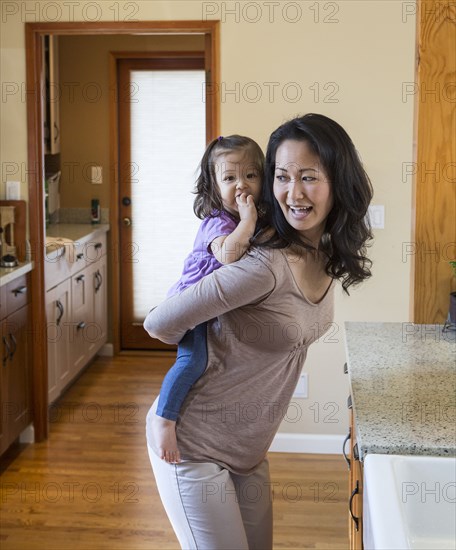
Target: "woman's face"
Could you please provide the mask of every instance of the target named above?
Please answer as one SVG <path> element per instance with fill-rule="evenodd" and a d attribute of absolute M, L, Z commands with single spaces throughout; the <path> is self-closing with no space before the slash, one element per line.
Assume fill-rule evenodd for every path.
<path fill-rule="evenodd" d="M 313 152 L 306 141 L 286 140 L 278 148 L 276 153 L 274 182 L 273 187 L 274 195 L 288 223 L 308 241 L 317 247 L 324 232 L 326 219 L 333 205 L 333 200 L 331 184 L 321 164 L 318 156 Z"/>

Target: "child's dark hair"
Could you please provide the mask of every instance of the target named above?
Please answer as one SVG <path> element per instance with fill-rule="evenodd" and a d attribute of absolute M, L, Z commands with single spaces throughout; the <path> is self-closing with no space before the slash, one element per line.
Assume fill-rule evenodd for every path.
<path fill-rule="evenodd" d="M 326 221 L 325 233 L 320 246 L 328 258 L 325 269 L 329 276 L 342 280 L 342 286 L 347 295 L 349 286 L 359 283 L 371 276 L 370 268 L 372 263 L 366 256 L 367 242 L 372 239 L 371 229 L 365 217 L 373 194 L 371 182 L 363 167 L 354 145 L 345 130 L 333 120 L 320 114 L 308 114 L 286 122 L 271 134 L 266 153 L 264 183 L 262 187 L 262 201 L 265 214 L 259 221 L 259 230 L 253 244 L 278 248 L 283 248 L 293 244 L 312 250 L 312 245 L 303 242 L 301 236 L 286 220 L 279 204 L 274 195 L 275 160 L 278 147 L 286 140 L 293 140 L 306 142 L 313 152 L 318 156 L 331 183 L 333 205 Z M 275 228 L 276 233 L 265 241 L 264 237 L 268 226 Z"/>
<path fill-rule="evenodd" d="M 249 165 L 243 168 L 243 170 L 250 169 L 254 166 L 257 171 L 261 181 L 263 180 L 264 170 L 264 156 L 263 152 L 257 143 L 250 138 L 238 135 L 232 135 L 225 137 L 221 136 L 211 141 L 207 147 L 200 164 L 200 170 L 199 175 L 196 181 L 195 190 L 196 197 L 194 201 L 193 209 L 197 217 L 201 219 L 213 216 L 224 209 L 221 197 L 216 180 L 216 160 L 219 155 L 226 154 L 235 151 L 244 151 L 251 159 Z"/>

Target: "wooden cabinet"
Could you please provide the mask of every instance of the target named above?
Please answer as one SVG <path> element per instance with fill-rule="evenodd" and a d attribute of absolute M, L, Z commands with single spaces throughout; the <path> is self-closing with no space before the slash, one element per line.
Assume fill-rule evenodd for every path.
<path fill-rule="evenodd" d="M 95 341 L 107 341 L 108 326 L 107 311 L 107 257 L 104 255 L 95 263 L 90 268 L 90 278 L 92 286 L 92 294 L 93 328 L 91 336 Z"/>
<path fill-rule="evenodd" d="M 1 410 L 0 453 L 3 453 L 29 424 L 32 420 L 31 403 L 31 373 L 29 355 L 30 322 L 29 315 L 29 283 L 27 275 L 23 275 L 3 287 L 0 294 L 2 318 L 0 318 L 1 384 Z"/>
<path fill-rule="evenodd" d="M 55 401 L 66 387 L 90 361 L 107 341 L 107 277 L 106 234 L 82 245 L 78 245 L 76 249 L 79 260 L 66 265 L 67 260 L 64 255 L 56 261 L 46 266 L 46 282 L 59 283 L 46 291 L 46 300 L 48 336 L 49 403 Z"/>
<path fill-rule="evenodd" d="M 66 280 L 46 293 L 46 310 L 47 326 L 48 370 L 49 403 L 51 403 L 58 398 L 62 389 L 70 382 L 70 368 L 69 349 L 70 321 L 71 295 L 70 280 Z"/>
<path fill-rule="evenodd" d="M 73 377 L 75 376 L 87 362 L 89 342 L 87 335 L 92 318 L 91 303 L 91 295 L 92 291 L 89 271 L 90 267 L 71 277 L 71 318 L 70 351 L 70 369 Z"/>
<path fill-rule="evenodd" d="M 356 438 L 356 429 L 353 408 L 350 408 L 350 427 L 351 439 L 349 459 L 350 459 L 349 486 L 349 537 L 351 550 L 361 550 L 363 546 L 363 467 L 362 463 L 359 459 L 359 453 Z"/>
<path fill-rule="evenodd" d="M 363 465 L 359 458 L 359 453 L 356 435 L 356 427 L 351 395 L 347 399 L 347 404 L 349 411 L 349 427 L 348 434 L 344 441 L 343 450 L 344 457 L 348 465 L 349 471 L 348 513 L 349 546 L 350 550 L 363 550 L 363 519 L 362 515 L 363 495 Z M 344 366 L 344 373 L 347 373 L 347 363 Z M 346 453 L 347 445 L 349 449 L 348 454 Z"/>

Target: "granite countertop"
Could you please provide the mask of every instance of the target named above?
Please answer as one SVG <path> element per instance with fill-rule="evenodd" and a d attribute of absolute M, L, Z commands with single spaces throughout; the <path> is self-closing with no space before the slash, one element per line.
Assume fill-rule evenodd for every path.
<path fill-rule="evenodd" d="M 456 332 L 442 332 L 442 325 L 418 325 L 410 323 L 363 323 L 345 322 L 347 361 L 359 454 L 362 461 L 367 453 L 454 456 L 456 451 Z"/>
<path fill-rule="evenodd" d="M 110 228 L 109 224 L 60 224 L 51 224 L 46 227 L 46 238 L 64 238 L 81 243 L 101 233 L 107 232 Z"/>

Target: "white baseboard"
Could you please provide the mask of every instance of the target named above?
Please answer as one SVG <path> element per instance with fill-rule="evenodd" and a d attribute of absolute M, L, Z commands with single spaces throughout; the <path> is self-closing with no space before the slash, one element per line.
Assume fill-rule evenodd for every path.
<path fill-rule="evenodd" d="M 98 355 L 106 357 L 113 357 L 114 355 L 114 351 L 113 344 L 111 343 L 105 343 L 100 349 L 97 353 Z"/>
<path fill-rule="evenodd" d="M 342 455 L 342 447 L 345 436 L 341 435 L 309 434 L 281 433 L 277 433 L 268 452 L 308 453 L 313 454 L 337 454 Z"/>

